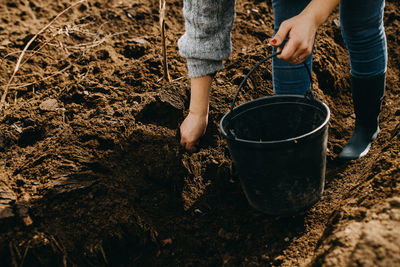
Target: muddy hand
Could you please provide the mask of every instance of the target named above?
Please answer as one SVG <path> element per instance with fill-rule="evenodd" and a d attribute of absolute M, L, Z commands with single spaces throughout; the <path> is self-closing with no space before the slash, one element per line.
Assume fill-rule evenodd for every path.
<path fill-rule="evenodd" d="M 193 153 L 197 151 L 199 143 L 199 139 L 204 135 L 207 127 L 208 121 L 208 115 L 201 115 L 189 113 L 183 122 L 180 127 L 180 134 L 181 138 L 180 142 L 183 147 L 188 151 Z"/>

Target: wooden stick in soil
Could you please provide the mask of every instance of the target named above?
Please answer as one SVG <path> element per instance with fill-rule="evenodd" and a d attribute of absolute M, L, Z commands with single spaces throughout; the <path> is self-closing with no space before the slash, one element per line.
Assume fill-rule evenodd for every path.
<path fill-rule="evenodd" d="M 29 241 L 27 245 L 22 259 L 19 265 L 19 267 L 21 267 L 25 264 L 24 263 L 25 260 L 31 245 L 30 246 L 31 242 Z"/>
<path fill-rule="evenodd" d="M 161 30 L 162 48 L 162 58 L 163 74 L 164 80 L 168 82 L 171 82 L 171 80 L 168 69 L 167 57 L 166 46 L 165 27 L 165 22 L 166 4 L 166 0 L 160 0 L 160 26 Z"/>
<path fill-rule="evenodd" d="M 9 247 L 11 258 L 12 266 L 14 267 L 18 267 L 16 256 L 15 254 L 13 241 L 10 241 L 9 243 Z"/>
<path fill-rule="evenodd" d="M 88 1 L 86 0 L 80 0 L 65 9 L 58 14 L 57 13 L 56 17 L 52 20 L 44 27 L 31 38 L 24 48 L 19 57 L 15 67 L 13 73 L 6 86 L 0 101 L 0 111 L 2 111 L 5 100 L 10 86 L 12 81 L 20 67 L 22 59 L 25 53 L 36 38 L 48 28 L 53 23 L 61 16 L 69 10 L 78 5 L 82 3 Z"/>

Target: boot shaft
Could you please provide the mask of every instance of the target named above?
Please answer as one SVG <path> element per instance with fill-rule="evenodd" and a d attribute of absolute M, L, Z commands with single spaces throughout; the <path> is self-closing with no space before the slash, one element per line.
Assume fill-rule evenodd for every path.
<path fill-rule="evenodd" d="M 356 117 L 356 127 L 374 128 L 377 129 L 379 122 L 378 118 L 381 110 L 381 104 L 384 96 L 386 76 L 386 73 L 371 77 L 358 77 L 352 76 L 352 93 L 354 110 Z"/>

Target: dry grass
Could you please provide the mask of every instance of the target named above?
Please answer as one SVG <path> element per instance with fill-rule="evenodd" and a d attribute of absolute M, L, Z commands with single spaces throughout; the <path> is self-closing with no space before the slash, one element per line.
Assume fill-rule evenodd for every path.
<path fill-rule="evenodd" d="M 26 52 L 30 46 L 38 36 L 45 32 L 56 20 L 68 11 L 76 6 L 85 2 L 89 0 L 80 0 L 66 8 L 55 16 L 56 17 L 52 20 L 38 32 L 33 36 L 25 46 L 20 55 L 18 59 L 12 74 L 3 92 L 0 102 L 0 112 L 2 111 L 4 106 L 7 95 L 10 87 L 16 75 L 22 64 L 21 65 L 22 59 L 23 59 Z"/>

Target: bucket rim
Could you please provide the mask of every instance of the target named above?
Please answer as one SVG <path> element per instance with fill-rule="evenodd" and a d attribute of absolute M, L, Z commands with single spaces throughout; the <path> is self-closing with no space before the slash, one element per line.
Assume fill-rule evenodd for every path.
<path fill-rule="evenodd" d="M 224 137 L 232 141 L 240 142 L 242 143 L 258 145 L 261 144 L 281 144 L 296 141 L 307 138 L 309 136 L 310 136 L 324 128 L 329 122 L 331 113 L 329 108 L 324 102 L 320 100 L 315 98 L 309 99 L 302 95 L 288 94 L 283 95 L 279 95 L 267 96 L 255 99 L 244 103 L 237 106 L 231 110 L 226 113 L 221 119 L 219 125 L 222 133 Z M 280 140 L 268 141 L 255 141 L 238 138 L 235 137 L 233 138 L 228 135 L 223 126 L 223 123 L 229 116 L 232 113 L 236 110 L 250 103 L 261 101 L 265 99 L 269 99 L 272 98 L 291 98 L 304 99 L 310 102 L 317 102 L 327 111 L 325 120 L 321 124 L 321 125 L 317 127 L 313 130 L 305 134 L 289 138 Z"/>

